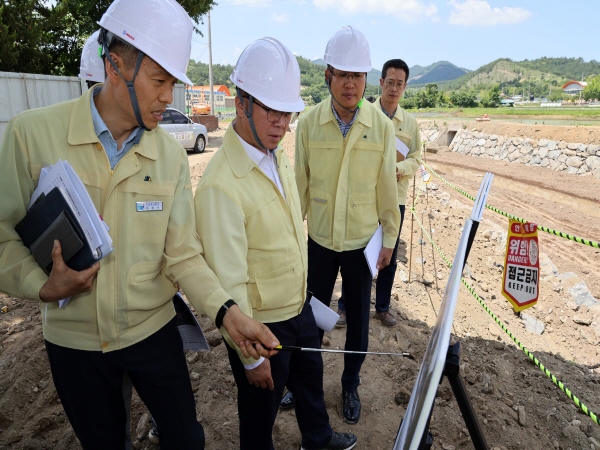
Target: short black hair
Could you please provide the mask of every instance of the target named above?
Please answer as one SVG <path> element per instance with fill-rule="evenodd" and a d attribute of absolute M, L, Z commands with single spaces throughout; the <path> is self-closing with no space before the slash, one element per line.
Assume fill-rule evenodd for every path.
<path fill-rule="evenodd" d="M 122 40 L 111 33 L 108 38 L 109 40 L 108 47 L 108 52 L 113 52 L 120 56 L 125 66 L 129 70 L 135 68 L 137 61 L 139 50 L 130 44 Z M 105 46 L 102 39 L 102 31 L 99 36 L 98 41 L 101 46 Z M 106 56 L 106 52 L 103 52 L 102 58 L 104 62 Z"/>
<path fill-rule="evenodd" d="M 409 77 L 409 69 L 407 64 L 401 59 L 391 59 L 384 63 L 382 70 L 382 78 L 384 79 L 386 78 L 388 69 L 391 68 L 400 69 L 404 71 L 406 75 L 406 79 L 405 82 L 407 82 Z"/>

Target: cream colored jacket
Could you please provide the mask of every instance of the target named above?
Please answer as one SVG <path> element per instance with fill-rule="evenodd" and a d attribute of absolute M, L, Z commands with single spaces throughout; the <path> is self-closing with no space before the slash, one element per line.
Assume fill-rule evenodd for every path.
<path fill-rule="evenodd" d="M 175 316 L 171 299 L 180 284 L 194 307 L 214 320 L 219 308 L 229 298 L 201 256 L 202 246 L 196 234 L 191 182 L 186 152 L 170 135 L 160 128 L 144 132 L 139 144 L 133 146 L 112 172 L 106 154 L 95 133 L 90 108 L 91 89 L 78 99 L 22 113 L 12 119 L 5 132 L 0 154 L 0 290 L 18 297 L 39 301 L 39 291 L 48 278 L 37 264 L 14 230 L 15 224 L 24 217 L 30 197 L 36 186 L 42 166 L 63 159 L 69 161 L 85 185 L 98 211 L 110 227 L 114 251 L 100 261 L 101 267 L 90 292 L 74 296 L 66 308 L 59 310 L 57 302 L 41 304 L 44 335 L 47 340 L 55 344 L 75 349 L 111 351 L 135 344 L 158 330 Z M 163 203 L 163 211 L 136 212 L 136 202 L 159 201 Z M 152 181 L 143 181 L 147 175 Z"/>
<path fill-rule="evenodd" d="M 397 189 L 399 205 L 406 205 L 408 187 L 410 179 L 415 175 L 419 169 L 421 162 L 421 142 L 418 124 L 415 118 L 399 106 L 398 107 L 392 120 L 394 128 L 395 136 L 401 140 L 409 149 L 409 153 L 404 160 L 396 163 L 397 170 L 403 174 L 397 182 Z M 380 99 L 377 99 L 373 105 L 381 111 L 381 106 Z"/>
<path fill-rule="evenodd" d="M 309 236 L 320 245 L 335 251 L 353 250 L 365 247 L 381 222 L 384 234 L 383 247 L 393 248 L 398 235 L 400 219 L 396 185 L 395 166 L 396 156 L 394 132 L 392 122 L 369 102 L 364 101 L 352 127 L 344 139 L 331 109 L 331 96 L 300 116 L 296 134 L 295 172 L 302 208 L 302 216 L 307 218 Z"/>
<path fill-rule="evenodd" d="M 223 287 L 237 303 L 242 311 L 263 323 L 280 322 L 294 317 L 300 313 L 306 298 L 307 256 L 306 239 L 300 209 L 300 202 L 291 164 L 283 151 L 277 149 L 278 172 L 285 195 L 285 200 L 276 185 L 258 167 L 247 154 L 231 124 L 224 136 L 223 144 L 208 164 L 197 188 L 195 196 L 196 228 L 204 246 L 206 262 L 215 273 Z M 241 357 L 247 365 L 252 361 Z"/>

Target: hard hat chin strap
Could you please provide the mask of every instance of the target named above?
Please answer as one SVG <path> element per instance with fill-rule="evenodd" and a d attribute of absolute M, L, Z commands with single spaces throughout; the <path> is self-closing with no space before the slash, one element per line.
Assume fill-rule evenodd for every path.
<path fill-rule="evenodd" d="M 108 50 L 109 46 L 108 37 L 108 32 L 106 29 L 102 29 L 101 38 L 105 56 L 111 65 L 116 71 L 120 77 L 126 84 L 136 120 L 140 127 L 149 131 L 151 130 L 144 124 L 138 103 L 134 85 L 135 80 L 141 65 L 141 63 L 145 54 L 140 50 L 138 50 L 138 55 L 132 80 L 127 81 L 117 67 Z"/>
<path fill-rule="evenodd" d="M 253 136 L 257 144 L 263 149 L 269 152 L 274 151 L 277 147 L 274 149 L 268 149 L 262 142 L 258 136 L 254 123 L 252 115 L 253 109 L 254 97 L 250 94 L 248 98 L 249 102 L 249 106 L 247 110 L 244 103 L 244 98 L 241 93 L 241 89 L 237 89 L 237 94 L 242 104 L 244 111 L 244 113 L 248 119 Z"/>

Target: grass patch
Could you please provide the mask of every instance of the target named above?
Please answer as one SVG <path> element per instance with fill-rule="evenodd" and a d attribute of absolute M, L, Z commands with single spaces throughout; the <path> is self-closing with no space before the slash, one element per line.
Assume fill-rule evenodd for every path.
<path fill-rule="evenodd" d="M 534 118 L 547 119 L 572 120 L 600 120 L 600 108 L 575 108 L 552 108 L 530 107 L 501 107 L 499 108 L 433 108 L 413 110 L 407 110 L 418 117 L 424 113 L 435 113 L 444 116 L 460 118 L 471 118 L 482 117 L 485 113 L 491 118 L 511 118 L 515 119 L 519 118 L 536 119 Z"/>

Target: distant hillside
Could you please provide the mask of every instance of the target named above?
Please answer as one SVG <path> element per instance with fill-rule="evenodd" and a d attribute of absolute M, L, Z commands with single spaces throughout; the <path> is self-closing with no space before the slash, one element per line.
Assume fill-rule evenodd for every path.
<path fill-rule="evenodd" d="M 373 68 L 367 75 L 367 83 L 371 85 L 379 85 L 379 83 L 381 76 L 381 71 Z M 313 63 L 320 66 L 327 66 L 327 64 L 324 60 L 319 58 L 320 59 L 313 60 L 312 63 Z"/>
<path fill-rule="evenodd" d="M 420 85 L 431 83 L 436 83 L 444 81 L 448 81 L 456 79 L 470 72 L 468 69 L 460 68 L 447 61 L 440 61 L 425 67 L 417 65 L 410 68 L 410 71 L 408 83 L 412 86 L 419 84 Z"/>
<path fill-rule="evenodd" d="M 596 61 L 585 62 L 582 58 L 548 58 L 544 57 L 535 60 L 513 61 L 507 58 L 498 59 L 454 80 L 440 84 L 440 88 L 448 90 L 455 90 L 463 88 L 476 88 L 480 86 L 488 86 L 494 84 L 502 84 L 519 86 L 525 84 L 540 84 L 560 86 L 569 80 L 580 80 L 583 74 L 584 79 L 591 75 L 600 75 L 600 63 Z"/>
<path fill-rule="evenodd" d="M 585 78 L 591 75 L 600 75 L 600 62 L 593 60 L 586 62 L 581 58 L 551 58 L 543 57 L 532 61 L 526 60 L 517 62 L 520 66 L 531 69 L 560 76 L 570 80 L 581 80 L 582 75 Z"/>
<path fill-rule="evenodd" d="M 528 68 L 520 64 L 509 59 L 502 58 L 494 61 L 456 79 L 443 84 L 443 88 L 453 90 L 464 88 L 475 88 L 479 86 L 498 85 L 502 83 L 511 84 L 518 84 L 540 82 L 551 83 L 555 85 L 560 85 L 564 78 L 558 75 L 546 73 L 539 70 Z"/>

